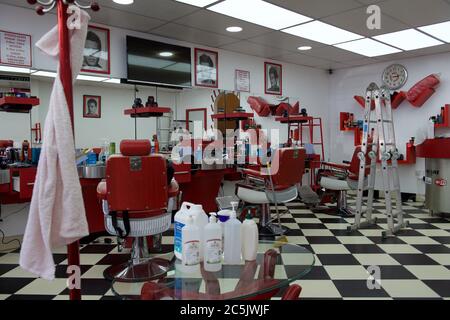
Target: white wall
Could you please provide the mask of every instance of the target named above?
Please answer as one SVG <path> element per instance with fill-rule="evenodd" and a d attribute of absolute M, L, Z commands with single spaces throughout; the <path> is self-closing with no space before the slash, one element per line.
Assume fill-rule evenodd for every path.
<path fill-rule="evenodd" d="M 432 73 L 441 73 L 441 84 L 434 95 L 420 108 L 415 108 L 405 100 L 398 109 L 394 110 L 394 115 L 397 144 L 401 153 L 405 154 L 406 144 L 411 137 L 415 137 L 418 144 L 426 138 L 426 130 L 429 117 L 439 113 L 442 106 L 449 103 L 450 81 L 450 53 L 434 55 L 396 61 L 393 61 L 402 64 L 408 69 L 409 75 L 408 82 L 401 90 L 407 91 L 417 82 Z M 349 160 L 353 152 L 353 132 L 339 132 L 339 112 L 353 112 L 357 119 L 363 119 L 363 110 L 352 97 L 356 95 L 365 95 L 365 89 L 372 82 L 381 83 L 381 76 L 384 68 L 394 62 L 390 61 L 384 63 L 348 69 L 339 70 L 330 77 L 330 121 L 329 125 L 331 133 L 330 152 L 333 161 Z M 416 170 L 419 177 L 424 175 L 424 159 L 418 159 L 416 165 L 400 166 L 401 187 L 403 192 L 407 192 L 424 194 L 424 184 L 416 178 Z M 438 132 L 438 134 L 445 134 L 445 132 Z"/>
<path fill-rule="evenodd" d="M 134 120 L 123 116 L 123 109 L 131 106 L 133 101 L 133 90 L 128 86 L 118 87 L 92 84 L 88 86 L 84 82 L 75 84 L 74 93 L 76 135 L 77 147 L 86 147 L 96 145 L 107 135 L 111 141 L 118 141 L 125 138 L 134 137 Z M 323 117 L 327 121 L 327 108 L 328 76 L 325 71 L 283 63 L 283 95 L 291 97 L 293 102 L 300 100 L 302 106 L 306 106 L 310 114 Z M 219 88 L 223 90 L 234 90 L 234 74 L 236 68 L 250 71 L 250 87 L 253 95 L 264 96 L 264 59 L 223 50 L 211 49 L 219 51 Z M 31 34 L 33 44 L 56 24 L 55 16 L 50 14 L 40 18 L 32 10 L 4 5 L 0 5 L 0 29 L 23 33 Z M 127 35 L 187 46 L 209 48 L 190 43 L 182 42 L 147 34 L 113 27 L 109 27 L 111 34 L 111 77 L 126 78 L 126 39 Z M 185 108 L 208 108 L 208 122 L 211 123 L 210 113 L 211 97 L 212 90 L 208 89 L 195 88 L 176 93 L 159 91 L 159 106 L 169 106 L 175 109 L 175 119 L 185 119 Z M 85 94 L 102 95 L 102 119 L 88 119 L 82 118 L 82 97 Z M 35 119 L 43 124 L 47 108 L 51 84 L 47 82 L 34 80 L 32 85 L 33 93 L 38 90 L 42 105 L 37 108 L 40 119 Z M 48 70 L 56 70 L 56 63 L 33 46 L 33 68 Z M 280 128 L 281 142 L 286 140 L 287 126 L 275 123 L 274 118 L 258 118 L 255 120 L 265 128 Z M 150 137 L 155 131 L 155 119 L 139 119 L 139 137 Z M 148 95 L 154 95 L 154 89 L 140 87 L 139 97 L 145 100 Z M 16 129 L 21 131 L 10 135 L 21 138 L 24 124 L 22 120 Z M 251 111 L 246 102 L 247 95 L 243 95 L 241 101 L 242 106 L 247 110 Z M 267 100 L 274 102 L 273 97 L 267 96 Z"/>

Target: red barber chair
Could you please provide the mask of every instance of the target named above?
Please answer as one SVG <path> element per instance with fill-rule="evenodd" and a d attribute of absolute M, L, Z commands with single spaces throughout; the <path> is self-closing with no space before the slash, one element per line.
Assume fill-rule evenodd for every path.
<path fill-rule="evenodd" d="M 276 150 L 272 163 L 266 168 L 262 168 L 258 171 L 249 169 L 244 169 L 245 182 L 236 185 L 236 194 L 245 204 L 244 209 L 249 207 L 251 208 L 257 206 L 260 210 L 260 236 L 268 236 L 281 235 L 286 233 L 288 228 L 281 225 L 278 207 L 279 203 L 286 203 L 297 199 L 298 195 L 297 185 L 301 183 L 304 172 L 305 164 L 306 152 L 304 148 L 283 148 Z M 271 202 L 275 204 L 277 215 L 275 219 L 270 218 L 270 206 Z M 272 223 L 276 218 L 278 225 Z"/>
<path fill-rule="evenodd" d="M 361 146 L 357 146 L 354 151 L 353 156 L 350 162 L 345 162 L 342 164 L 323 162 L 322 165 L 322 169 L 319 171 L 318 178 L 320 186 L 324 189 L 325 194 L 332 192 L 337 202 L 337 207 L 334 209 L 330 209 L 324 213 L 335 214 L 346 217 L 353 216 L 354 214 L 348 206 L 347 203 L 347 191 L 352 190 L 356 190 L 358 187 L 360 161 L 359 154 L 361 151 Z M 366 156 L 366 160 L 365 181 L 364 186 L 367 186 L 367 177 L 370 171 L 370 159 L 368 155 L 372 148 L 367 148 L 369 149 Z M 322 209 L 321 212 L 325 212 Z"/>
<path fill-rule="evenodd" d="M 287 288 L 282 297 L 281 300 L 295 300 L 293 301 L 299 300 L 301 292 L 302 292 L 302 288 L 300 285 L 294 284 L 292 285 L 291 285 Z"/>
<path fill-rule="evenodd" d="M 103 272 L 106 279 L 127 282 L 144 281 L 158 278 L 165 274 L 169 266 L 169 261 L 154 259 L 149 259 L 149 251 L 147 245 L 147 237 L 160 235 L 171 227 L 171 212 L 167 211 L 169 196 L 176 195 L 177 184 L 169 188 L 167 178 L 166 159 L 160 155 L 150 155 L 151 145 L 149 140 L 123 140 L 120 145 L 121 155 L 113 155 L 108 159 L 106 167 L 106 181 L 101 182 L 96 190 L 103 201 L 103 207 L 106 230 L 112 235 L 123 239 L 129 237 L 133 238 L 133 243 L 131 251 L 131 259 L 126 263 L 109 267 Z"/>

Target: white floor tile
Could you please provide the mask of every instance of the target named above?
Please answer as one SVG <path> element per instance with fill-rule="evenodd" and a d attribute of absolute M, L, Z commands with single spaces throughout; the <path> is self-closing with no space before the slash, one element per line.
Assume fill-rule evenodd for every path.
<path fill-rule="evenodd" d="M 0 276 L 0 278 L 34 278 L 37 276 L 25 270 L 23 270 L 20 266 L 18 267 L 17 267 Z"/>
<path fill-rule="evenodd" d="M 334 230 L 346 230 L 349 225 L 350 224 L 338 223 L 327 223 L 323 225 L 325 225 L 327 229 Z"/>
<path fill-rule="evenodd" d="M 420 237 L 410 236 L 412 237 L 406 236 L 399 236 L 398 238 L 407 243 L 407 244 L 420 245 L 428 245 L 439 244 L 438 242 L 426 236 Z"/>
<path fill-rule="evenodd" d="M 82 275 L 82 279 L 103 279 L 103 271 L 110 266 L 106 265 L 94 265 Z"/>
<path fill-rule="evenodd" d="M 418 278 L 422 280 L 440 280 L 445 279 L 450 280 L 450 270 L 443 266 L 417 266 L 412 265 L 408 266 L 404 267 L 406 268 Z"/>
<path fill-rule="evenodd" d="M 19 264 L 19 260 L 20 254 L 16 253 L 10 253 L 0 257 L 0 264 Z"/>
<path fill-rule="evenodd" d="M 315 218 L 295 218 L 295 220 L 297 223 L 304 224 L 320 224 L 322 223 L 319 219 Z"/>
<path fill-rule="evenodd" d="M 338 240 L 343 244 L 373 244 L 373 243 L 370 239 L 366 237 L 350 236 L 337 236 Z"/>
<path fill-rule="evenodd" d="M 450 254 L 427 254 L 428 256 L 437 262 L 442 265 L 449 266 L 450 266 Z"/>
<path fill-rule="evenodd" d="M 384 251 L 389 254 L 420 254 L 421 252 L 412 246 L 407 244 L 406 245 L 400 244 L 378 244 L 378 248 L 379 247 Z"/>
<path fill-rule="evenodd" d="M 393 265 L 400 265 L 396 260 L 387 254 L 354 254 L 354 257 L 359 261 L 361 265 L 370 266 L 374 266 Z"/>
<path fill-rule="evenodd" d="M 419 280 L 382 280 L 381 285 L 384 290 L 393 298 L 437 298 L 440 296 L 432 290 L 421 281 Z"/>
<path fill-rule="evenodd" d="M 0 300 L 5 300 L 11 295 L 0 294 Z"/>
<path fill-rule="evenodd" d="M 324 267 L 331 278 L 331 279 L 336 280 L 365 280 L 369 278 L 369 274 L 366 269 L 362 266 L 326 266 Z"/>
<path fill-rule="evenodd" d="M 57 295 L 67 288 L 66 279 L 56 279 L 52 281 L 48 281 L 41 279 L 37 279 L 32 282 L 17 292 L 16 294 L 33 294 L 33 295 L 37 294 L 44 295 Z"/>
<path fill-rule="evenodd" d="M 311 246 L 314 251 L 315 254 L 350 254 L 350 252 L 344 245 L 340 244 L 312 244 Z"/>
<path fill-rule="evenodd" d="M 382 230 L 371 230 L 360 229 L 359 232 L 365 236 L 370 237 L 380 237 L 382 232 Z"/>
<path fill-rule="evenodd" d="M 83 254 L 81 255 L 80 256 L 80 261 L 81 265 L 94 265 L 98 262 L 103 258 L 105 257 L 105 254 Z M 67 265 L 68 263 L 67 259 L 60 264 Z"/>
<path fill-rule="evenodd" d="M 305 235 L 303 236 L 308 236 L 312 237 L 316 236 L 327 237 L 334 237 L 334 235 L 330 230 L 324 229 L 303 229 L 302 232 Z"/>
<path fill-rule="evenodd" d="M 301 245 L 305 245 L 310 244 L 304 236 L 286 236 L 286 238 L 289 243 Z"/>
<path fill-rule="evenodd" d="M 339 292 L 334 284 L 331 280 L 300 280 L 293 283 L 298 284 L 302 287 L 301 297 L 304 298 L 342 298 Z"/>
<path fill-rule="evenodd" d="M 432 230 L 434 229 L 417 229 L 415 230 L 426 236 L 431 237 L 450 237 L 450 232 L 446 231 L 447 230 L 438 229 Z"/>

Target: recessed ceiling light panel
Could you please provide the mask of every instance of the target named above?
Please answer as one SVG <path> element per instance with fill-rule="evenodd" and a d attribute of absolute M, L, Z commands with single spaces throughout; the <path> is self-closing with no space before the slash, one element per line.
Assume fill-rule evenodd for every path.
<path fill-rule="evenodd" d="M 172 57 L 173 55 L 173 53 L 171 52 L 160 52 L 159 55 L 163 57 Z"/>
<path fill-rule="evenodd" d="M 381 35 L 373 37 L 375 39 L 395 47 L 399 48 L 403 50 L 414 50 L 429 47 L 435 46 L 443 44 L 443 42 L 437 40 L 425 34 L 414 29 L 409 29 L 405 30 Z"/>
<path fill-rule="evenodd" d="M 419 27 L 418 29 L 436 38 L 446 42 L 450 44 L 450 21 L 446 21 L 448 22 L 444 22 L 427 26 Z"/>
<path fill-rule="evenodd" d="M 118 4 L 125 5 L 129 5 L 134 3 L 134 0 L 114 0 L 112 1 Z"/>
<path fill-rule="evenodd" d="M 226 31 L 234 33 L 239 32 L 241 32 L 243 29 L 241 27 L 235 26 L 229 26 L 231 27 L 227 27 L 226 30 Z"/>
<path fill-rule="evenodd" d="M 373 57 L 402 52 L 401 50 L 392 47 L 371 39 L 366 38 L 360 40 L 352 41 L 335 45 L 336 47 L 352 52 L 368 57 Z"/>
<path fill-rule="evenodd" d="M 364 37 L 359 35 L 331 25 L 318 21 L 314 21 L 308 23 L 282 30 L 283 32 L 311 40 L 329 45 L 333 45 L 339 43 L 356 40 Z"/>
<path fill-rule="evenodd" d="M 312 47 L 310 46 L 301 46 L 297 48 L 298 50 L 303 51 L 307 51 L 312 49 Z"/>
<path fill-rule="evenodd" d="M 261 0 L 225 0 L 206 9 L 235 18 L 276 30 L 278 30 L 313 20 L 312 19 L 297 13 L 266 2 Z"/>
<path fill-rule="evenodd" d="M 217 1 L 218 0 L 175 0 L 178 2 L 184 3 L 195 6 L 200 7 L 204 7 Z"/>

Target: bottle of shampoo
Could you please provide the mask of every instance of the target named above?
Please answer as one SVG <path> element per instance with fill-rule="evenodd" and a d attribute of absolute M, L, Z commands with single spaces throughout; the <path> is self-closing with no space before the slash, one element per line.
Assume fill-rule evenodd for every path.
<path fill-rule="evenodd" d="M 241 252 L 242 240 L 241 229 L 242 225 L 240 221 L 236 217 L 236 212 L 234 209 L 231 213 L 230 219 L 224 224 L 224 263 L 230 265 L 239 265 L 241 262 Z"/>
<path fill-rule="evenodd" d="M 216 272 L 221 270 L 222 266 L 222 230 L 221 226 L 217 223 L 217 219 L 215 215 L 211 213 L 209 220 L 209 224 L 205 226 L 204 233 L 204 237 L 205 241 L 204 246 L 204 267 L 205 271 L 212 272 Z"/>
<path fill-rule="evenodd" d="M 258 228 L 255 222 L 252 217 L 250 211 L 247 215 L 245 220 L 242 225 L 242 256 L 245 261 L 255 261 L 256 259 L 259 239 L 259 235 Z"/>
<path fill-rule="evenodd" d="M 184 270 L 189 271 L 195 272 L 198 267 L 200 263 L 200 245 L 201 241 L 199 228 L 194 224 L 194 218 L 190 215 L 187 220 L 186 225 L 182 229 L 182 239 L 183 243 L 182 256 L 182 263 Z"/>

